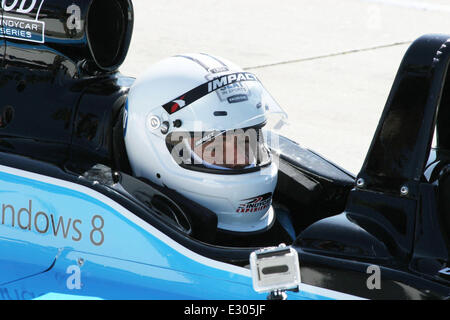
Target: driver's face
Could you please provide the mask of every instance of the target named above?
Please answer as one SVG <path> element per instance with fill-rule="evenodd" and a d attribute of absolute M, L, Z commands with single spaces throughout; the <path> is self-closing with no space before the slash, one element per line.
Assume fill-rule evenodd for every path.
<path fill-rule="evenodd" d="M 206 162 L 211 164 L 218 165 L 227 168 L 234 168 L 234 169 L 248 166 L 251 162 L 251 149 L 249 139 L 248 137 L 241 137 L 229 135 L 220 135 L 213 140 L 205 143 L 197 147 L 194 147 L 196 139 L 195 141 L 193 138 L 191 146 L 196 154 Z"/>

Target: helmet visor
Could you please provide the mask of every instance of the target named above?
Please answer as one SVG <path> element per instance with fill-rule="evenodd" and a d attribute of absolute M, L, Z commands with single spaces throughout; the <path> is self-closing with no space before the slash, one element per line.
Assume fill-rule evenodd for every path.
<path fill-rule="evenodd" d="M 223 173 L 228 174 L 250 172 L 255 171 L 270 164 L 271 162 L 271 156 L 268 148 L 264 141 L 264 136 L 262 132 L 263 125 L 248 128 L 224 131 L 196 132 L 182 132 L 178 131 L 170 133 L 166 139 L 166 144 L 174 160 L 181 166 L 187 169 L 215 173 Z"/>

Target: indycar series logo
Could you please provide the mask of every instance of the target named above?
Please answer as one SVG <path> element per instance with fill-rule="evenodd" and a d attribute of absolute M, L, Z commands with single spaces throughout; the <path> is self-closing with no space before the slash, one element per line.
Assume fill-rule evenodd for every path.
<path fill-rule="evenodd" d="M 241 200 L 245 202 L 240 204 L 236 212 L 239 213 L 251 213 L 258 212 L 263 210 L 268 209 L 272 202 L 272 193 L 269 193 L 253 198 L 243 200 Z"/>
<path fill-rule="evenodd" d="M 21 18 L 4 15 L 1 20 L 0 31 L 0 38 L 6 38 L 22 40 L 30 42 L 43 43 L 45 42 L 45 22 L 38 20 L 40 11 L 45 0 L 41 0 L 38 5 L 38 0 L 14 0 L 10 1 L 6 0 L 1 0 L 1 7 L 6 14 L 9 13 L 30 14 L 35 8 L 36 10 L 35 20 L 29 19 Z"/>

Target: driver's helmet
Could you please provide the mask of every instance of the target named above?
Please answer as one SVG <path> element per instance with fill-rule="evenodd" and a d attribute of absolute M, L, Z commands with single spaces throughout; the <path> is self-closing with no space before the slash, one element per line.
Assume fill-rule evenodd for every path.
<path fill-rule="evenodd" d="M 234 232 L 255 232 L 270 228 L 275 218 L 271 203 L 277 180 L 278 168 L 272 157 L 264 138 L 270 114 L 282 114 L 283 112 L 254 75 L 224 59 L 204 54 L 187 54 L 167 58 L 152 66 L 130 89 L 124 119 L 125 143 L 133 174 L 174 190 L 212 211 L 218 216 L 218 229 Z"/>

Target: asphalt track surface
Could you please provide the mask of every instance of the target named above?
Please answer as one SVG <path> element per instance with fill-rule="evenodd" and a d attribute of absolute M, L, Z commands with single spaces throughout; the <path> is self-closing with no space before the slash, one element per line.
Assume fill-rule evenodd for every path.
<path fill-rule="evenodd" d="M 200 52 L 218 55 L 231 60 L 257 75 L 266 87 L 289 115 L 292 137 L 302 145 L 318 152 L 344 168 L 356 174 L 361 168 L 402 57 L 413 40 L 427 33 L 450 33 L 450 3 L 446 0 L 271 0 L 189 0 L 133 0 L 135 11 L 135 29 L 128 57 L 121 69 L 122 74 L 138 77 L 152 64 L 163 58 L 181 53 Z"/>

